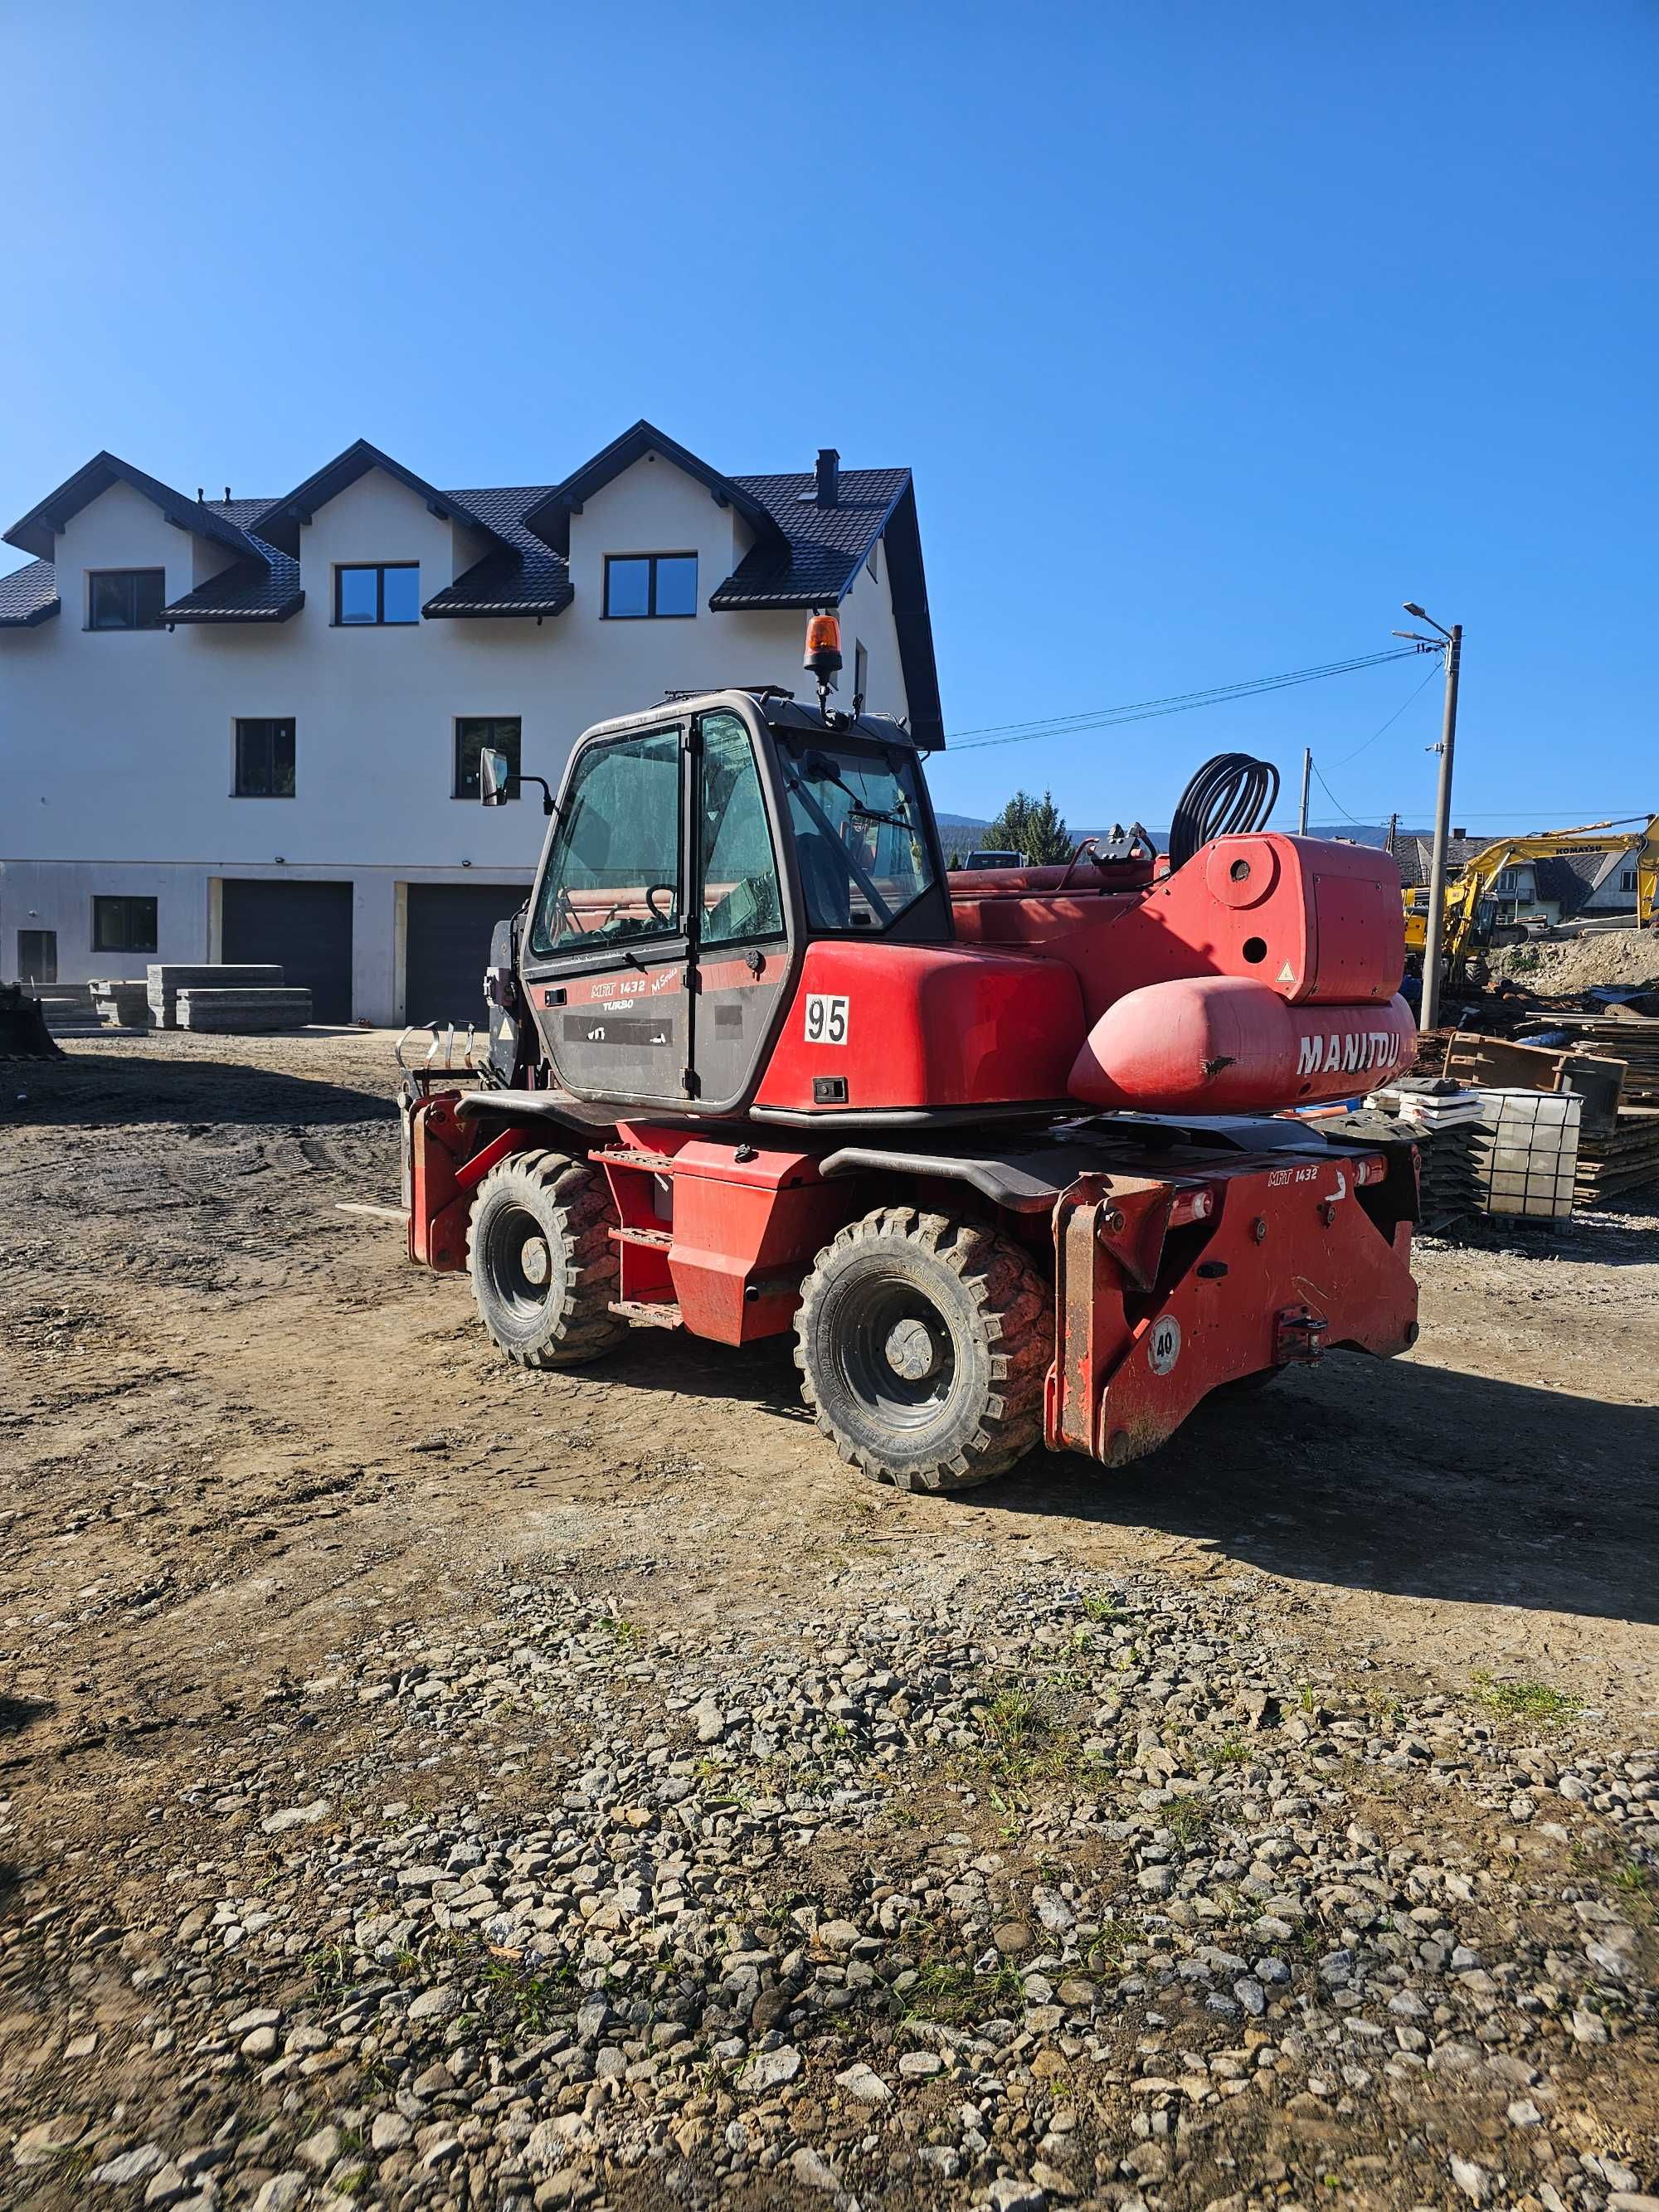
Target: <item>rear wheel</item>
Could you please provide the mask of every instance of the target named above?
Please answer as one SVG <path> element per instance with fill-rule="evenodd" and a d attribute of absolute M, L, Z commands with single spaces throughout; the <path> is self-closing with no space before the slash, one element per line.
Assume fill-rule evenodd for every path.
<path fill-rule="evenodd" d="M 1043 1384 L 1053 1346 L 1052 1294 L 1022 1249 L 983 1227 L 905 1207 L 882 1208 L 844 1229 L 818 1258 L 803 1288 L 795 1331 L 804 1399 L 842 1456 L 873 1479 L 908 1490 L 943 1492 L 969 1487 L 1004 1473 L 1041 1441 Z"/>
<path fill-rule="evenodd" d="M 468 1230 L 468 1260 L 475 1300 L 490 1338 L 516 1363 L 535 1368 L 560 1368 L 590 1361 L 613 1349 L 627 1334 L 626 1323 L 608 1310 L 617 1289 L 618 1261 L 609 1232 L 617 1218 L 604 1177 L 592 1167 L 554 1151 L 514 1153 L 491 1170 L 480 1185 Z"/>

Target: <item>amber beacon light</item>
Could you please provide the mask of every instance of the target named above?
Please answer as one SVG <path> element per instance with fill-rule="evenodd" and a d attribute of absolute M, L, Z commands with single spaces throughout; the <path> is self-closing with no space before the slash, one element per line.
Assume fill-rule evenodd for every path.
<path fill-rule="evenodd" d="M 804 667 L 814 675 L 821 688 L 827 688 L 830 678 L 842 668 L 839 617 L 833 614 L 813 614 L 807 623 Z"/>

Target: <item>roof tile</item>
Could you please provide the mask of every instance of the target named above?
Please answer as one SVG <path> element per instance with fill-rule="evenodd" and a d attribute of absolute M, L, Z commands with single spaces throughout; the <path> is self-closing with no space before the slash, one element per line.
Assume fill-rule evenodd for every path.
<path fill-rule="evenodd" d="M 58 614 L 59 605 L 53 562 L 39 559 L 14 572 L 0 577 L 0 627 L 16 628 L 33 627 Z"/>
<path fill-rule="evenodd" d="M 732 481 L 762 505 L 775 520 L 788 543 L 782 555 L 772 547 L 756 546 L 713 594 L 708 604 L 714 610 L 805 607 L 844 597 L 911 480 L 908 469 L 841 470 L 837 503 L 829 508 L 817 504 L 813 472 L 732 477 Z"/>

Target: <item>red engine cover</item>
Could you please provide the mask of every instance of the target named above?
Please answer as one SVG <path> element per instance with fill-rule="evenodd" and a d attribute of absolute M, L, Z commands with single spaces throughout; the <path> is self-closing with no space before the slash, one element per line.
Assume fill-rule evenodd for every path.
<path fill-rule="evenodd" d="M 1065 1097 L 1066 1074 L 1087 1025 L 1077 976 L 1067 965 L 1039 957 L 941 946 L 826 940 L 811 943 L 757 1097 L 762 1106 L 819 1111 L 960 1107 Z"/>
<path fill-rule="evenodd" d="M 1372 1087 L 1410 1061 L 1417 1033 L 1410 1009 L 1398 995 L 1389 1004 L 1291 1005 L 1263 983 L 1234 976 L 1163 981 L 1132 991 L 1115 1002 L 1094 1024 L 1070 1073 L 1070 1094 L 1097 1106 L 1164 1112 L 1261 1111 L 1346 1097 Z"/>

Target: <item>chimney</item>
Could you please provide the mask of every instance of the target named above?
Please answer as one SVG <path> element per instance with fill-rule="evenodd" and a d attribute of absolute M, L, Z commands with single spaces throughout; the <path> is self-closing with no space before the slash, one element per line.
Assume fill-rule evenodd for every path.
<path fill-rule="evenodd" d="M 228 504 L 232 502 L 232 492 L 231 488 L 228 483 L 224 489 L 224 501 Z"/>
<path fill-rule="evenodd" d="M 205 498 L 204 487 L 198 486 L 196 496 L 198 504 L 204 503 Z"/>
<path fill-rule="evenodd" d="M 838 504 L 839 487 L 839 453 L 836 448 L 821 448 L 818 453 L 816 467 L 817 503 L 823 507 L 834 507 Z"/>
<path fill-rule="evenodd" d="M 1462 840 L 1467 836 L 1467 830 L 1463 827 L 1455 827 L 1451 830 L 1451 835 L 1454 839 Z"/>

